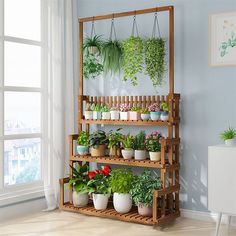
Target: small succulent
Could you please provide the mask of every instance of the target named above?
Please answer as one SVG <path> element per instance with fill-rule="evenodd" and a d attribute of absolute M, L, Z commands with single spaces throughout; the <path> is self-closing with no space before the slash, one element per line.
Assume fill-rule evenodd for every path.
<path fill-rule="evenodd" d="M 110 110 L 110 108 L 108 106 L 104 105 L 103 107 L 102 105 L 101 112 L 109 112 Z"/>
<path fill-rule="evenodd" d="M 149 112 L 148 108 L 144 108 L 140 110 L 140 113 L 143 114 L 150 114 L 150 110 Z"/>
<path fill-rule="evenodd" d="M 135 106 L 131 108 L 130 111 L 137 112 L 141 111 L 140 110 L 140 108 Z"/>
<path fill-rule="evenodd" d="M 150 112 L 159 112 L 160 111 L 160 107 L 159 104 L 155 103 L 154 103 L 152 104 L 148 107 L 148 108 Z"/>
<path fill-rule="evenodd" d="M 220 138 L 225 141 L 226 140 L 230 139 L 234 139 L 236 136 L 236 130 L 233 128 L 229 127 L 228 129 L 224 131 L 220 134 Z"/>
<path fill-rule="evenodd" d="M 110 111 L 119 111 L 119 107 L 115 106 L 114 106 L 110 108 Z"/>
<path fill-rule="evenodd" d="M 102 106 L 99 104 L 94 104 L 94 102 L 91 106 L 91 110 L 94 111 L 101 112 Z"/>
<path fill-rule="evenodd" d="M 86 103 L 85 107 L 85 111 L 91 111 L 91 104 L 90 103 Z"/>
<path fill-rule="evenodd" d="M 120 107 L 120 111 L 122 112 L 126 112 L 130 111 L 130 105 L 128 104 L 121 104 Z"/>
<path fill-rule="evenodd" d="M 161 105 L 161 109 L 166 112 L 168 112 L 169 108 L 168 107 L 168 103 L 167 102 L 163 102 Z"/>

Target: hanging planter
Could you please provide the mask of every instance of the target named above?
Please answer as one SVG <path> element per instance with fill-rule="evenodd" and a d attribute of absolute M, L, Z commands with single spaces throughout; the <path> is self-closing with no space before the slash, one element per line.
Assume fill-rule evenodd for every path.
<path fill-rule="evenodd" d="M 146 66 L 146 73 L 150 78 L 152 82 L 154 87 L 162 86 L 163 85 L 165 70 L 166 72 L 165 64 L 166 66 L 165 59 L 166 52 L 165 45 L 165 40 L 160 36 L 160 32 L 157 15 L 155 12 L 155 15 L 154 24 L 152 38 L 146 40 L 144 43 L 145 62 Z M 155 37 L 156 27 L 158 27 L 159 37 Z"/>
<path fill-rule="evenodd" d="M 122 48 L 123 46 L 123 62 L 122 67 L 124 71 L 124 81 L 126 81 L 131 80 L 131 84 L 135 87 L 138 83 L 138 81 L 137 74 L 142 72 L 143 68 L 143 41 L 138 35 L 137 23 L 136 22 L 136 17 L 134 16 L 132 35 L 127 40 L 123 41 Z M 134 36 L 134 31 L 136 28 L 137 36 Z"/>
<path fill-rule="evenodd" d="M 109 74 L 114 75 L 121 71 L 120 70 L 122 62 L 122 47 L 120 43 L 117 39 L 116 37 L 116 33 L 114 23 L 114 19 L 112 19 L 111 26 L 110 36 L 109 40 L 104 43 L 101 52 L 102 54 L 103 67 L 105 74 L 111 73 Z M 115 39 L 113 40 L 112 38 L 113 34 Z"/>

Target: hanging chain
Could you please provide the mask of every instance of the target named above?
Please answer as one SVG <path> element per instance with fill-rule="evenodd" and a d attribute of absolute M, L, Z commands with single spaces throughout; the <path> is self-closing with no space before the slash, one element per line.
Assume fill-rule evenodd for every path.
<path fill-rule="evenodd" d="M 111 21 L 111 26 L 109 39 L 112 40 L 112 37 L 114 33 L 114 39 L 117 40 L 116 32 L 115 28 L 114 19 L 114 15 L 113 13 L 113 17 Z"/>
<path fill-rule="evenodd" d="M 158 12 L 155 12 L 154 21 L 153 29 L 152 33 L 152 37 L 155 38 L 156 36 L 156 28 L 158 32 L 158 36 L 161 38 L 161 36 L 159 24 L 157 13 Z"/>
<path fill-rule="evenodd" d="M 93 35 L 95 36 L 96 35 L 95 31 L 95 27 L 94 16 L 93 19 L 91 29 L 91 35 L 90 35 L 92 39 Z"/>
<path fill-rule="evenodd" d="M 139 37 L 138 26 L 137 27 L 136 17 L 136 13 L 133 18 L 133 23 L 131 36 L 134 36 L 135 32 L 136 29 L 136 33 L 137 37 Z"/>

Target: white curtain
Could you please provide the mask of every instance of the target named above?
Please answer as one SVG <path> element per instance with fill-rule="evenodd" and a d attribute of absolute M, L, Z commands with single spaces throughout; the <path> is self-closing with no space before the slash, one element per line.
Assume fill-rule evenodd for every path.
<path fill-rule="evenodd" d="M 75 132 L 75 114 L 74 110 L 75 106 L 75 96 L 76 92 L 75 85 L 76 74 L 77 72 L 76 51 L 72 49 L 76 43 L 76 29 L 78 28 L 73 26 L 77 23 L 76 8 L 76 1 L 72 0 L 45 0 L 47 11 L 47 16 L 45 16 L 45 24 L 47 24 L 47 28 L 48 56 L 48 66 L 47 70 L 49 79 L 49 117 L 50 121 L 48 137 L 49 147 L 50 148 L 49 157 L 46 168 L 47 172 L 45 175 L 45 195 L 47 203 L 47 210 L 52 210 L 58 207 L 59 199 L 59 178 L 63 178 L 69 171 L 65 169 L 68 158 L 68 135 Z"/>

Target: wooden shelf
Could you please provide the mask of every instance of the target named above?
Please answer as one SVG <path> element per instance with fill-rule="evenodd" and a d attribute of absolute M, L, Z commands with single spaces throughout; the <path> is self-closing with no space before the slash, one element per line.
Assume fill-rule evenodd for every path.
<path fill-rule="evenodd" d="M 150 121 L 152 120 L 147 121 L 137 120 L 139 121 L 127 120 L 128 121 L 124 120 L 87 120 L 83 119 L 79 121 L 79 123 L 84 124 L 92 124 L 96 125 L 100 124 L 109 125 L 124 125 L 141 126 L 170 126 L 174 124 L 175 123 L 179 123 L 179 120 L 177 120 L 173 123 L 168 121 Z"/>
<path fill-rule="evenodd" d="M 111 157 L 107 156 L 101 157 L 93 157 L 89 155 L 84 156 L 80 155 L 74 155 L 73 157 L 72 155 L 71 161 L 75 161 L 92 162 L 108 164 L 113 164 L 129 166 L 147 167 L 152 168 L 160 168 L 172 169 L 177 169 L 181 166 L 178 164 L 169 165 L 168 163 L 167 163 L 163 165 L 159 161 L 143 160 L 136 160 L 132 159 L 130 160 L 126 160 L 120 157 Z"/>
<path fill-rule="evenodd" d="M 157 222 L 153 222 L 153 217 L 147 217 L 139 215 L 137 211 L 137 207 L 134 207 L 130 212 L 125 214 L 121 214 L 115 211 L 111 204 L 109 204 L 108 208 L 105 210 L 97 210 L 94 208 L 92 203 L 90 202 L 88 206 L 79 208 L 73 206 L 73 204 L 67 203 L 60 207 L 60 209 L 67 211 L 80 213 L 91 216 L 96 216 L 106 218 L 115 219 L 130 222 L 144 224 L 149 225 L 153 225 L 157 223 L 161 224 L 165 222 L 166 218 L 164 222 L 161 218 L 160 214 L 158 214 L 158 218 Z M 173 219 L 178 217 L 181 213 L 177 211 L 169 214 L 169 217 L 168 216 L 168 212 L 166 213 L 167 217 Z"/>

